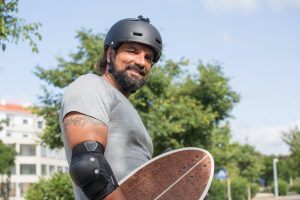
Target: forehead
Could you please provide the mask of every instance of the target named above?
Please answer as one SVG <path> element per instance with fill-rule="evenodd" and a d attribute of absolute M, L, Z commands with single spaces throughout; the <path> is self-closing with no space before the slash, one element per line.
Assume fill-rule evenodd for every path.
<path fill-rule="evenodd" d="M 140 44 L 141 43 L 129 42 L 125 42 L 124 44 L 123 42 L 119 48 L 120 49 L 128 49 L 133 48 L 131 49 L 141 50 L 149 54 L 154 54 L 154 53 L 153 49 L 146 45 Z"/>

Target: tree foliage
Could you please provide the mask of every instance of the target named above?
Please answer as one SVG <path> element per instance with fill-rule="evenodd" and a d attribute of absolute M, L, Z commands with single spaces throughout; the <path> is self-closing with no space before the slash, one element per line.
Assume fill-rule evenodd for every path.
<path fill-rule="evenodd" d="M 166 60 L 153 67 L 149 78 L 146 85 L 134 95 L 132 95 L 130 99 L 140 114 L 153 140 L 156 155 L 168 148 L 178 148 L 186 146 L 193 146 L 209 148 L 214 145 L 212 137 L 214 133 L 223 133 L 222 129 L 229 129 L 220 123 L 230 116 L 230 112 L 234 105 L 239 101 L 239 97 L 237 93 L 233 91 L 229 85 L 229 79 L 224 76 L 221 66 L 217 64 L 207 64 L 199 63 L 197 73 L 193 74 L 187 72 L 188 60 L 180 60 L 178 63 L 171 60 Z M 52 87 L 56 88 L 56 93 L 50 91 L 49 86 L 44 88 L 44 95 L 40 97 L 41 104 L 37 112 L 46 119 L 46 128 L 42 137 L 45 142 L 53 148 L 62 146 L 61 137 L 57 117 L 61 99 L 61 90 L 73 81 L 79 76 L 88 73 L 100 73 L 93 67 L 103 55 L 103 36 L 86 30 L 82 30 L 77 33 L 79 44 L 76 53 L 71 54 L 68 60 L 61 57 L 57 57 L 58 65 L 50 69 L 46 69 L 40 66 L 36 67 L 35 74 L 42 80 Z"/>
<path fill-rule="evenodd" d="M 37 53 L 38 49 L 36 43 L 34 39 L 41 40 L 41 36 L 38 32 L 38 30 L 41 25 L 40 23 L 29 23 L 27 24 L 24 19 L 20 18 L 17 17 L 18 9 L 18 0 L 0 0 L 0 47 L 4 52 L 6 48 L 8 43 L 18 43 L 19 39 L 25 40 L 29 42 L 29 44 L 31 47 L 33 52 Z"/>
<path fill-rule="evenodd" d="M 247 144 L 243 145 L 238 145 L 239 147 L 238 151 L 239 151 L 235 159 L 235 163 L 236 161 L 239 169 L 239 174 L 240 176 L 245 178 L 247 181 L 252 182 L 258 182 L 260 175 L 261 175 L 264 168 L 263 164 L 262 155 L 256 151 L 254 147 Z"/>
<path fill-rule="evenodd" d="M 231 117 L 230 113 L 235 104 L 239 102 L 239 96 L 230 86 L 230 81 L 224 74 L 221 66 L 217 63 L 209 64 L 198 63 L 197 70 L 193 73 L 187 70 L 190 64 L 186 58 L 178 61 L 168 60 L 163 60 L 152 68 L 150 75 L 145 86 L 136 93 L 130 97 L 130 100 L 139 113 L 144 123 L 152 138 L 154 146 L 154 156 L 159 154 L 169 148 L 173 149 L 190 146 L 201 147 L 210 151 L 214 157 L 217 168 L 225 167 L 231 171 L 229 175 L 235 178 L 243 176 L 248 184 L 251 182 L 256 182 L 263 168 L 260 154 L 256 152 L 254 148 L 249 145 L 241 145 L 236 143 L 230 144 L 230 125 L 227 119 Z M 103 36 L 99 34 L 94 34 L 90 31 L 85 30 L 77 31 L 77 37 L 79 44 L 75 53 L 70 54 L 69 58 L 57 57 L 58 65 L 47 69 L 41 66 L 37 66 L 34 74 L 47 83 L 48 86 L 44 86 L 44 92 L 40 99 L 41 104 L 35 111 L 42 116 L 46 119 L 46 128 L 42 136 L 43 141 L 52 148 L 62 147 L 61 133 L 58 123 L 58 112 L 61 102 L 62 90 L 73 81 L 81 75 L 88 73 L 92 73 L 101 74 L 94 66 L 103 55 Z"/>
<path fill-rule="evenodd" d="M 43 178 L 39 180 L 40 181 L 31 185 L 27 192 L 26 191 L 25 198 L 27 200 L 38 200 L 36 199 L 43 200 L 41 199 L 50 200 L 73 200 L 74 198 L 71 179 L 69 175 L 65 173 L 56 173 L 48 180 Z"/>
<path fill-rule="evenodd" d="M 16 153 L 15 149 L 11 146 L 4 144 L 0 139 L 0 174 L 6 174 L 10 173 L 10 168 L 14 166 L 14 162 L 16 154 Z"/>
<path fill-rule="evenodd" d="M 283 141 L 288 145 L 291 153 L 291 158 L 293 162 L 290 164 L 292 164 L 291 167 L 298 169 L 300 168 L 300 131 L 298 127 L 296 126 L 288 131 L 282 133 L 283 137 Z M 297 174 L 300 175 L 299 169 Z"/>
<path fill-rule="evenodd" d="M 14 148 L 10 146 L 5 144 L 0 140 L 0 174 L 5 175 L 7 175 L 4 177 L 3 175 L 1 182 L 0 194 L 4 199 L 5 200 L 9 198 L 10 188 L 10 182 L 11 168 L 14 166 L 15 162 L 14 164 L 16 153 L 16 152 Z"/>
<path fill-rule="evenodd" d="M 138 110 L 146 126 L 152 137 L 155 147 L 155 153 L 157 154 L 168 148 L 179 148 L 189 146 L 193 146 L 202 147 L 208 149 L 212 148 L 214 142 L 212 139 L 213 133 L 223 133 L 229 128 L 219 124 L 221 121 L 229 117 L 233 105 L 239 101 L 238 95 L 229 87 L 229 80 L 223 76 L 220 65 L 206 64 L 199 63 L 197 73 L 193 75 L 183 70 L 189 65 L 188 60 L 182 60 L 178 62 L 167 60 L 160 65 L 153 68 L 146 85 L 134 95 L 130 99 Z M 200 93 L 210 94 L 209 96 Z"/>
<path fill-rule="evenodd" d="M 76 37 L 80 43 L 78 47 L 78 52 L 70 54 L 70 61 L 66 61 L 63 57 L 57 57 L 58 64 L 50 69 L 46 69 L 40 66 L 36 66 L 35 75 L 39 77 L 41 80 L 45 81 L 47 86 L 43 85 L 43 95 L 39 97 L 40 105 L 33 110 L 39 115 L 43 116 L 46 121 L 46 127 L 42 136 L 42 140 L 51 148 L 58 148 L 63 146 L 61 135 L 61 132 L 58 119 L 62 93 L 59 89 L 63 89 L 65 87 L 81 75 L 88 73 L 98 73 L 93 65 L 98 62 L 99 56 L 103 54 L 103 37 L 99 34 L 93 34 L 88 30 L 83 30 L 78 32 Z M 53 87 L 54 88 L 59 91 L 52 91 Z"/>

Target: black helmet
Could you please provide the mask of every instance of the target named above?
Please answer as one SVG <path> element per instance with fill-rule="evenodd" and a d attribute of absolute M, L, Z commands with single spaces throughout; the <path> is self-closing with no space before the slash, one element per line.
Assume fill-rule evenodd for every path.
<path fill-rule="evenodd" d="M 162 49 L 162 41 L 161 36 L 157 29 L 151 24 L 149 18 L 143 18 L 141 15 L 137 18 L 130 18 L 121 20 L 114 24 L 110 29 L 107 34 L 105 38 L 104 45 L 105 50 L 109 47 L 115 48 L 119 46 L 123 42 L 135 42 L 139 43 L 144 44 L 152 48 L 155 52 L 155 56 L 153 62 L 156 63 L 159 59 L 161 55 Z"/>

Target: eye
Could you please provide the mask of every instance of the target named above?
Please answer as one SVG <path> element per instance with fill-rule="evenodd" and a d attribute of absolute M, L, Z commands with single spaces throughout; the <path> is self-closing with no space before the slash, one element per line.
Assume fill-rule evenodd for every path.
<path fill-rule="evenodd" d="M 131 48 L 129 49 L 128 49 L 125 51 L 131 54 L 137 54 L 138 53 L 137 49 Z"/>
<path fill-rule="evenodd" d="M 154 57 L 154 55 L 152 54 L 147 54 L 146 53 L 145 58 L 149 63 L 153 63 Z"/>

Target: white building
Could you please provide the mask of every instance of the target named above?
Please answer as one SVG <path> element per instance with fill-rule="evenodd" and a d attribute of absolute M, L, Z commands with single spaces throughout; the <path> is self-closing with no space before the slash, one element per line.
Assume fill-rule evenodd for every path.
<path fill-rule="evenodd" d="M 0 138 L 5 144 L 9 144 L 15 147 L 17 154 L 15 161 L 15 166 L 12 170 L 11 183 L 11 191 L 10 195 L 12 200 L 22 200 L 25 192 L 32 183 L 38 182 L 39 178 L 42 177 L 49 178 L 54 173 L 59 171 L 68 172 L 68 167 L 64 151 L 63 149 L 57 150 L 52 150 L 41 144 L 40 136 L 44 126 L 44 122 L 42 118 L 35 115 L 27 108 L 19 105 L 12 104 L 8 104 L 2 101 L 0 104 L 0 120 L 7 120 L 8 124 L 2 124 L 3 129 L 0 132 Z"/>

